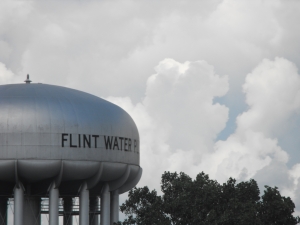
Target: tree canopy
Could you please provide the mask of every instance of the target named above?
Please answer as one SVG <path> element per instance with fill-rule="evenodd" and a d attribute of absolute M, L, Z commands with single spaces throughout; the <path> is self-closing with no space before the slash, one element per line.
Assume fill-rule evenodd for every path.
<path fill-rule="evenodd" d="M 281 196 L 277 187 L 273 187 L 265 186 L 264 194 L 260 197 L 260 192 L 256 181 L 252 179 L 248 181 L 237 183 L 235 179 L 231 178 L 225 183 L 221 184 L 214 180 L 209 179 L 209 176 L 203 172 L 198 174 L 195 180 L 191 179 L 186 173 L 174 173 L 166 172 L 162 175 L 161 186 L 162 195 L 160 197 L 155 190 L 150 191 L 148 187 L 136 188 L 132 189 L 129 193 L 128 199 L 121 205 L 120 210 L 129 217 L 124 221 L 116 224 L 121 225 L 223 225 L 292 225 L 296 224 L 300 221 L 299 217 L 293 216 L 295 206 L 292 200 L 288 197 Z"/>

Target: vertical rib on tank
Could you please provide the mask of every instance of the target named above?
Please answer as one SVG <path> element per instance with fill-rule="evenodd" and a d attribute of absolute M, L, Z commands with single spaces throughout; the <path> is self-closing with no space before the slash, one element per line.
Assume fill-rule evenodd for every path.
<path fill-rule="evenodd" d="M 19 190 L 23 190 L 25 197 L 40 197 L 59 196 L 52 191 L 58 189 L 60 198 L 74 196 L 87 196 L 91 198 L 103 195 L 107 193 L 121 194 L 133 188 L 138 182 L 142 173 L 139 161 L 140 155 L 138 130 L 132 118 L 121 108 L 103 99 L 77 90 L 51 85 L 26 83 L 26 84 L 0 85 L 0 196 L 14 197 L 14 193 L 21 194 Z M 82 216 L 82 223 L 89 220 Z M 106 219 L 105 215 L 101 215 L 101 220 Z M 55 209 L 57 201 L 52 201 Z M 84 191 L 88 189 L 88 196 Z M 110 216 L 114 219 L 115 214 Z M 29 201 L 25 198 L 24 202 Z"/>

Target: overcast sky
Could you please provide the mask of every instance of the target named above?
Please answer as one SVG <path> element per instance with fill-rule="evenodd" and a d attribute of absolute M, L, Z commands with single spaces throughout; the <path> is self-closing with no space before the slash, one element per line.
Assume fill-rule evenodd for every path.
<path fill-rule="evenodd" d="M 134 119 L 139 129 L 141 141 L 141 165 L 143 169 L 143 176 L 138 186 L 160 189 L 160 176 L 165 171 L 183 171 L 193 177 L 201 171 L 209 174 L 211 178 L 224 182 L 231 176 L 240 181 L 253 178 L 259 182 L 260 188 L 264 185 L 278 186 L 283 194 L 291 196 L 300 212 L 300 149 L 299 127 L 300 123 L 300 40 L 300 2 L 295 0 L 203 0 L 199 1 L 175 0 L 122 0 L 118 1 L 98 0 L 40 0 L 32 1 L 0 0 L 0 84 L 23 82 L 28 72 L 34 82 L 52 84 L 75 88 L 109 100 L 125 109 Z"/>

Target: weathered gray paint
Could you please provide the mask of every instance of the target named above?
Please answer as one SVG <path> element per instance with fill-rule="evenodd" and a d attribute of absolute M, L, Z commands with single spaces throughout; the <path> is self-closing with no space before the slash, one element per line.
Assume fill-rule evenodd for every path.
<path fill-rule="evenodd" d="M 116 150 L 106 150 L 103 141 L 99 142 L 97 148 L 82 148 L 84 147 L 71 148 L 68 140 L 62 148 L 62 133 L 72 134 L 75 142 L 79 134 L 101 135 L 123 137 L 139 140 L 138 132 L 135 124 L 129 115 L 119 107 L 107 101 L 92 95 L 79 91 L 67 88 L 57 86 L 41 84 L 13 84 L 11 85 L 0 85 L 0 145 L 1 149 L 0 154 L 0 159 L 39 159 L 54 160 L 103 161 L 124 163 L 128 164 L 139 165 L 139 154 L 135 152 Z"/>
<path fill-rule="evenodd" d="M 41 84 L 13 84 L 11 85 L 0 85 L 0 180 L 9 181 L 14 181 L 16 174 L 27 181 L 33 182 L 58 176 L 63 163 L 64 169 L 61 181 L 87 179 L 97 173 L 100 163 L 104 162 L 102 177 L 98 181 L 112 181 L 120 178 L 125 172 L 128 165 L 139 167 L 139 152 L 119 150 L 106 149 L 100 138 L 104 136 L 124 137 L 139 141 L 139 136 L 136 126 L 130 116 L 123 110 L 115 105 L 95 96 L 79 91 L 63 87 Z M 73 142 L 78 135 L 99 135 L 99 141 L 97 147 L 85 148 L 81 147 L 71 148 L 68 140 L 62 148 L 62 133 L 73 134 Z M 17 174 L 14 165 L 17 159 Z"/>
<path fill-rule="evenodd" d="M 110 197 L 109 186 L 106 182 L 103 187 L 101 191 L 101 212 L 100 221 L 100 225 L 110 225 Z"/>
<path fill-rule="evenodd" d="M 49 191 L 49 225 L 59 225 L 59 217 L 58 219 L 59 213 L 59 191 L 55 186 L 53 182 L 52 184 Z"/>
<path fill-rule="evenodd" d="M 24 196 L 24 191 L 22 187 L 22 185 L 19 185 L 15 187 L 14 192 L 14 225 L 23 225 L 23 214 Z"/>
<path fill-rule="evenodd" d="M 113 225 L 114 223 L 119 221 L 119 194 L 118 190 L 114 190 L 116 191 L 112 191 L 110 197 L 111 197 L 110 208 L 110 224 Z"/>
<path fill-rule="evenodd" d="M 84 182 L 81 187 L 80 190 L 80 196 L 79 201 L 80 206 L 79 211 L 79 225 L 88 225 L 89 223 L 89 190 L 87 190 L 87 186 L 86 182 Z"/>

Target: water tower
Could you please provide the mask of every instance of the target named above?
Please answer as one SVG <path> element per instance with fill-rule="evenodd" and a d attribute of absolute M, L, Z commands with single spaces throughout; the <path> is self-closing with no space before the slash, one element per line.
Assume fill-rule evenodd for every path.
<path fill-rule="evenodd" d="M 13 198 L 14 204 L 14 225 L 29 225 L 40 224 L 41 213 L 49 213 L 49 225 L 59 225 L 59 215 L 63 216 L 64 225 L 72 225 L 72 215 L 79 215 L 79 225 L 97 225 L 95 224 L 110 225 L 118 221 L 119 209 L 119 195 L 133 188 L 138 182 L 142 173 L 142 169 L 139 164 L 140 155 L 138 130 L 132 118 L 121 108 L 101 98 L 73 89 L 58 86 L 42 84 L 32 84 L 28 76 L 25 84 L 0 85 L 0 224 L 6 224 L 7 206 L 7 200 Z M 78 211 L 74 209 L 74 197 L 79 197 Z M 50 201 L 45 205 L 41 204 L 41 199 Z M 96 215 L 100 213 L 100 222 Z"/>

